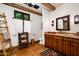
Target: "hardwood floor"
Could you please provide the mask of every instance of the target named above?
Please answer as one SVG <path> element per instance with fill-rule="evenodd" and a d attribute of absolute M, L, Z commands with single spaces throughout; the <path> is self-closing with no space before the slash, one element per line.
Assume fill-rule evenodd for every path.
<path fill-rule="evenodd" d="M 42 45 L 38 44 L 40 43 L 35 43 L 37 44 L 31 45 L 30 46 L 26 48 L 18 49 L 15 54 L 17 56 L 40 56 L 40 53 L 46 49 L 48 48 L 46 48 Z"/>

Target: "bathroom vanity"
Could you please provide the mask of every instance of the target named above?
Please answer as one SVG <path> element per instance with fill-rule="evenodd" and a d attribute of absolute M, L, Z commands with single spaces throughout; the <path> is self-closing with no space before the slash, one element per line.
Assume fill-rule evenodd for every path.
<path fill-rule="evenodd" d="M 51 48 L 55 49 L 57 51 L 69 56 L 79 56 L 79 36 L 72 34 L 66 34 L 54 33 L 50 33 L 46 32 L 45 35 L 45 46 Z"/>

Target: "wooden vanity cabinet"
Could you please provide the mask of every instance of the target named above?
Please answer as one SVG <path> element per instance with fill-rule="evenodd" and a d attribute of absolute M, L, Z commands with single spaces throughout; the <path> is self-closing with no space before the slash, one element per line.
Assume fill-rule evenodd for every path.
<path fill-rule="evenodd" d="M 53 37 L 54 41 L 52 41 L 56 43 L 52 43 L 55 45 L 55 49 L 59 51 L 60 52 L 62 52 L 62 37 L 55 36 Z"/>
<path fill-rule="evenodd" d="M 52 48 L 56 50 L 56 40 L 53 36 L 52 45 L 51 49 Z"/>
<path fill-rule="evenodd" d="M 60 37 L 54 36 L 54 37 L 51 35 L 45 35 L 45 46 L 48 47 L 52 48 L 56 50 L 56 49 L 61 52 L 62 52 L 62 38 Z"/>
<path fill-rule="evenodd" d="M 45 46 L 48 47 L 49 47 L 49 35 L 45 35 Z"/>
<path fill-rule="evenodd" d="M 52 45 L 52 36 L 50 35 L 45 35 L 45 45 L 46 47 L 50 47 L 51 49 Z"/>
<path fill-rule="evenodd" d="M 62 36 L 57 35 L 53 35 L 45 34 L 45 46 L 51 48 L 52 48 L 64 54 L 64 55 L 71 56 L 79 56 L 79 38 L 75 38 L 69 37 L 65 36 L 67 37 L 60 35 Z"/>
<path fill-rule="evenodd" d="M 70 42 L 68 38 L 63 38 L 63 39 L 62 43 L 63 41 L 62 45 L 62 49 L 63 51 L 62 52 L 66 55 L 70 55 Z"/>
<path fill-rule="evenodd" d="M 63 49 L 63 53 L 66 55 L 68 55 L 71 56 L 69 55 L 73 56 L 77 56 L 78 55 L 79 57 L 79 47 L 78 38 L 77 40 L 75 39 L 67 38 L 63 38 L 63 45 L 62 43 L 63 48 L 61 49 Z"/>
<path fill-rule="evenodd" d="M 77 48 L 79 47 L 78 44 L 74 43 L 71 43 L 71 56 L 76 56 L 77 54 L 78 52 L 79 53 L 78 51 L 77 53 L 78 49 Z M 79 54 L 78 54 L 78 55 L 79 55 Z"/>
<path fill-rule="evenodd" d="M 71 51 L 70 49 L 71 53 L 71 56 L 79 56 L 79 40 L 77 39 L 73 39 L 71 43 Z"/>
<path fill-rule="evenodd" d="M 50 45 L 50 48 L 54 47 L 53 46 L 53 38 L 54 37 L 50 36 L 50 43 L 49 41 Z"/>

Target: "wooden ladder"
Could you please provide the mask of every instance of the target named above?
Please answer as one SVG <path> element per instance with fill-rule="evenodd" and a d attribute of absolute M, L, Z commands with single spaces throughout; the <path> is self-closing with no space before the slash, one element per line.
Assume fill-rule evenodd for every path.
<path fill-rule="evenodd" d="M 2 14 L 0 14 L 0 38 L 1 48 L 3 51 L 3 55 L 6 56 L 7 56 L 6 45 L 7 44 L 11 45 L 10 46 L 11 51 L 13 49 L 12 46 L 11 42 L 10 35 L 7 23 L 6 17 L 4 13 Z"/>

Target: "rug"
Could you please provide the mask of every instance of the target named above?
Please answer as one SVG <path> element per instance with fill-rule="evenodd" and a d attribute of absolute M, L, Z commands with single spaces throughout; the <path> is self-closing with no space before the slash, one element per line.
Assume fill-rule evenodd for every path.
<path fill-rule="evenodd" d="M 63 55 L 50 48 L 47 49 L 40 53 L 41 56 L 61 56 Z"/>

